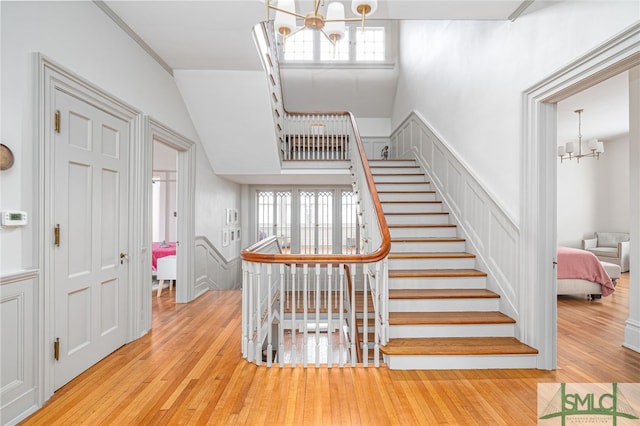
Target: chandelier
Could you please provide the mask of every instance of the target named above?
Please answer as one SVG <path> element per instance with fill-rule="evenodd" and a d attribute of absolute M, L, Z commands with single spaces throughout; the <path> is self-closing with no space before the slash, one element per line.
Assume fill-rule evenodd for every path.
<path fill-rule="evenodd" d="M 564 145 L 557 146 L 558 154 L 562 162 L 567 155 L 569 160 L 576 158 L 578 163 L 582 157 L 592 157 L 599 159 L 600 154 L 604 152 L 604 147 L 603 142 L 596 139 L 591 139 L 586 142 L 586 149 L 584 155 L 582 152 L 582 148 L 581 119 L 581 115 L 584 109 L 580 109 L 573 111 L 578 114 L 578 132 L 577 147 L 578 151 L 576 155 L 576 147 L 574 142 L 568 142 Z"/>
<path fill-rule="evenodd" d="M 319 10 L 324 6 L 325 0 L 313 0 L 313 10 L 306 14 L 296 13 L 294 0 L 266 0 L 267 12 L 267 20 L 269 20 L 269 10 L 275 10 L 274 26 L 276 31 L 285 39 L 306 28 L 321 31 L 333 45 L 344 37 L 346 22 L 361 21 L 364 30 L 366 16 L 373 14 L 377 8 L 377 0 L 352 0 L 351 10 L 359 18 L 345 18 L 344 5 L 337 1 L 330 2 L 326 9 L 326 16 Z M 296 17 L 303 20 L 303 26 L 296 25 Z"/>

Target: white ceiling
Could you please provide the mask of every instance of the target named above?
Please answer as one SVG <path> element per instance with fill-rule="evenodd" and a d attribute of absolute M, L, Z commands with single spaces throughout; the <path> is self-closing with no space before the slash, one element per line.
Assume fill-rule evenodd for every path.
<path fill-rule="evenodd" d="M 181 71 L 194 70 L 263 70 L 252 37 L 252 27 L 266 17 L 265 1 L 255 0 L 149 1 L 117 1 L 103 2 L 109 8 L 167 64 L 171 70 Z M 288 69 L 284 71 L 285 100 L 289 110 L 349 110 L 359 117 L 389 117 L 394 100 L 397 76 L 397 68 L 379 70 Z M 577 115 L 572 111 L 583 107 L 583 133 L 585 138 L 596 137 L 605 140 L 628 132 L 628 93 L 626 73 L 558 103 L 558 143 L 574 139 L 577 133 Z M 520 13 L 533 13 L 549 4 L 539 1 L 523 12 L 531 1 L 515 0 L 466 0 L 454 1 L 432 0 L 380 0 L 378 9 L 372 19 L 413 20 L 455 19 L 478 20 L 506 20 Z M 208 153 L 220 152 L 214 141 L 219 139 L 214 132 L 193 120 Z M 205 102 L 196 101 L 183 94 L 192 116 L 208 116 L 211 111 L 196 111 L 207 107 Z M 311 2 L 296 0 L 297 11 L 309 11 Z M 350 13 L 349 2 L 344 1 L 346 10 Z"/>
<path fill-rule="evenodd" d="M 106 5 L 125 23 L 173 70 L 262 70 L 261 65 L 252 37 L 252 27 L 266 17 L 265 1 L 257 0 L 155 1 L 106 1 Z M 373 70 L 300 69 L 284 71 L 285 102 L 290 110 L 349 110 L 359 117 L 389 117 L 394 99 L 398 71 L 394 68 Z M 506 20 L 533 0 L 467 0 L 453 1 L 431 0 L 379 0 L 377 10 L 369 20 L 418 20 L 435 19 Z M 296 10 L 301 13 L 311 10 L 312 2 L 308 0 L 296 0 Z M 349 1 L 342 0 L 348 17 L 352 17 Z"/>
<path fill-rule="evenodd" d="M 557 127 L 558 143 L 561 144 L 578 139 L 578 114 L 574 111 L 583 108 L 581 130 L 584 140 L 596 138 L 605 142 L 610 141 L 624 135 L 628 134 L 629 128 L 629 95 L 628 72 L 624 72 L 559 102 L 557 109 L 557 117 L 558 123 Z"/>
<path fill-rule="evenodd" d="M 256 0 L 152 1 L 106 1 L 105 3 L 173 69 L 259 70 L 261 66 L 251 36 L 251 31 L 254 25 L 266 17 L 265 1 Z M 459 1 L 425 0 L 380 0 L 378 9 L 371 19 L 415 20 L 432 19 L 506 20 L 525 1 L 519 0 L 463 0 Z M 298 0 L 296 4 L 297 10 L 302 12 L 310 9 L 311 2 Z M 350 14 L 350 2 L 342 1 L 348 14 Z"/>

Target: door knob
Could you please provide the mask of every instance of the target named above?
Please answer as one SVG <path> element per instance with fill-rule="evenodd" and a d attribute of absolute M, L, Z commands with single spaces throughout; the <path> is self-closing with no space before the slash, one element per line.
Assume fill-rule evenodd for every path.
<path fill-rule="evenodd" d="M 127 253 L 121 252 L 119 256 L 120 258 L 120 263 L 123 264 L 124 260 L 127 259 L 128 259 Z"/>

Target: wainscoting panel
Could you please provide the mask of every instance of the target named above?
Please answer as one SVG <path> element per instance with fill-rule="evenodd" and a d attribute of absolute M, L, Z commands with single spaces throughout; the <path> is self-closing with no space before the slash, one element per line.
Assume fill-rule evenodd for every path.
<path fill-rule="evenodd" d="M 451 150 L 447 144 L 418 113 L 412 112 L 392 134 L 390 152 L 397 158 L 416 158 L 441 196 L 454 222 L 458 225 L 463 237 L 467 239 L 467 251 L 474 253 L 477 257 L 477 268 L 488 273 L 488 287 L 501 295 L 501 310 L 517 320 L 520 312 L 520 289 L 518 283 L 518 256 L 520 232 L 514 221 L 487 191 L 455 151 Z"/>
<path fill-rule="evenodd" d="M 241 269 L 242 265 L 240 256 L 228 262 L 214 246 L 209 239 L 203 236 L 197 236 L 195 240 L 195 255 L 196 295 L 198 296 L 210 289 L 221 290 L 237 289 L 241 287 Z"/>
<path fill-rule="evenodd" d="M 37 408 L 37 361 L 38 347 L 37 340 L 38 336 L 37 327 L 37 294 L 38 276 L 37 271 L 27 271 L 0 277 L 0 358 L 1 362 L 0 389 L 0 424 L 13 424 L 24 418 Z"/>

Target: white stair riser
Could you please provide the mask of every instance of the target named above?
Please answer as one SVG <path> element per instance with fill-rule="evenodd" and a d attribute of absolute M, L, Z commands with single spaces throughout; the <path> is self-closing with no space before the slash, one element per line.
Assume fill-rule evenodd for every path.
<path fill-rule="evenodd" d="M 382 183 L 387 183 L 391 182 L 398 183 L 414 182 L 418 182 L 422 183 L 423 182 L 427 184 L 429 183 L 424 175 L 378 175 L 373 177 L 373 181 L 377 184 Z"/>
<path fill-rule="evenodd" d="M 378 192 L 378 196 L 381 202 L 396 201 L 402 201 L 406 202 L 411 201 L 417 202 L 424 201 L 436 201 L 435 194 L 436 193 L 411 191 L 412 192 Z M 426 191 L 431 191 L 427 189 Z"/>
<path fill-rule="evenodd" d="M 389 269 L 396 269 L 411 270 L 415 269 L 419 270 L 430 269 L 473 269 L 475 266 L 475 258 L 431 258 L 423 259 L 393 259 L 389 258 Z"/>
<path fill-rule="evenodd" d="M 448 324 L 446 325 L 390 325 L 389 330 L 390 338 L 417 338 L 440 337 L 513 337 L 515 330 L 514 324 Z"/>
<path fill-rule="evenodd" d="M 427 355 L 417 355 L 389 356 L 385 355 L 383 360 L 389 369 L 396 370 L 409 370 L 426 369 L 430 370 L 495 369 L 533 369 L 537 368 L 537 355 L 533 354 L 527 354 L 523 355 Z"/>
<path fill-rule="evenodd" d="M 446 213 L 435 213 L 433 214 L 417 215 L 412 215 L 408 217 L 402 218 L 393 215 L 387 216 L 391 218 L 392 222 L 387 222 L 387 225 L 449 225 L 449 215 Z M 410 221 L 413 217 L 414 221 Z"/>
<path fill-rule="evenodd" d="M 381 174 L 379 175 L 374 175 L 373 177 L 375 183 L 386 183 L 393 182 L 397 183 L 414 182 L 427 182 L 426 177 L 420 174 L 392 175 L 387 175 Z"/>
<path fill-rule="evenodd" d="M 402 167 L 415 166 L 417 162 L 413 161 L 393 160 L 374 160 L 368 159 L 371 168 L 378 166 L 391 166 L 396 167 L 394 166 Z"/>
<path fill-rule="evenodd" d="M 389 289 L 481 289 L 486 288 L 486 277 L 440 277 L 436 278 L 389 278 Z"/>
<path fill-rule="evenodd" d="M 456 241 L 454 242 L 392 242 L 391 253 L 423 252 L 423 253 L 446 252 L 464 252 L 466 248 L 465 241 Z"/>
<path fill-rule="evenodd" d="M 439 213 L 443 214 L 446 218 L 444 223 L 449 223 L 449 214 L 442 211 L 442 204 L 438 203 L 382 203 L 382 210 L 385 214 L 390 213 L 413 213 L 417 214 L 422 213 Z"/>
<path fill-rule="evenodd" d="M 401 224 L 419 224 L 423 225 L 432 224 L 438 224 L 449 223 L 449 214 L 445 213 L 441 213 L 437 214 L 421 214 L 401 215 L 387 214 L 385 218 L 388 225 Z"/>
<path fill-rule="evenodd" d="M 377 167 L 374 165 L 370 167 L 371 172 L 373 175 L 388 174 L 414 174 L 422 172 L 420 168 L 416 166 L 405 166 L 381 167 Z"/>
<path fill-rule="evenodd" d="M 456 227 L 446 227 L 424 228 L 400 228 L 390 227 L 391 238 L 402 238 L 415 237 L 419 238 L 438 237 L 456 237 Z"/>
<path fill-rule="evenodd" d="M 407 184 L 390 182 L 384 183 L 376 183 L 376 190 L 379 191 L 428 191 L 432 190 L 430 182 L 429 183 L 422 180 L 416 183 Z"/>
<path fill-rule="evenodd" d="M 389 312 L 421 312 L 425 311 L 434 312 L 445 312 L 478 311 L 490 312 L 499 310 L 499 298 L 473 298 L 469 299 L 389 299 Z"/>

